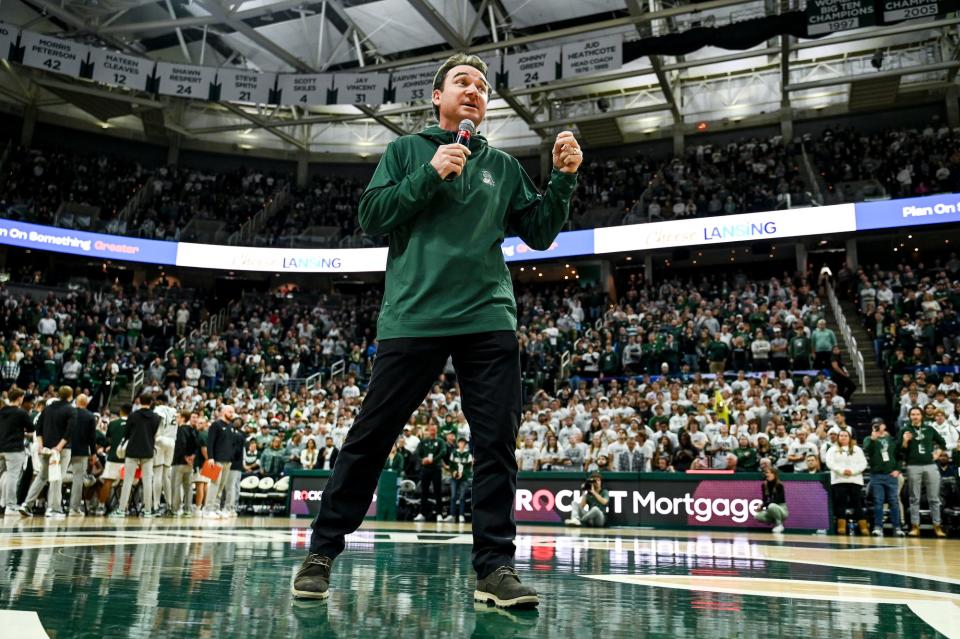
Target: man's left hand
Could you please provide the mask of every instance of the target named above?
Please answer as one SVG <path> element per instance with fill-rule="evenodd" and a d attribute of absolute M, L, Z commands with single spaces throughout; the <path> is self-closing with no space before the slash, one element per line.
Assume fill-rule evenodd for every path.
<path fill-rule="evenodd" d="M 568 131 L 563 131 L 557 135 L 552 152 L 552 156 L 554 167 L 560 171 L 565 173 L 572 174 L 576 173 L 583 159 L 582 152 L 579 145 L 572 132 Z"/>

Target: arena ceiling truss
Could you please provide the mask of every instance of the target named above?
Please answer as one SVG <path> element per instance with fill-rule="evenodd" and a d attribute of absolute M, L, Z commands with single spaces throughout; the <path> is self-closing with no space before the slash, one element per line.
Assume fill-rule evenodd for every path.
<path fill-rule="evenodd" d="M 518 151 L 538 149 L 561 128 L 576 126 L 589 144 L 614 144 L 672 137 L 682 133 L 759 125 L 913 102 L 947 94 L 955 96 L 960 57 L 957 14 L 805 37 L 786 29 L 739 51 L 711 45 L 680 51 L 668 37 L 785 18 L 806 7 L 802 0 L 779 0 L 683 2 L 676 0 L 91 0 L 0 0 L 0 21 L 11 27 L 165 62 L 269 73 L 394 73 L 405 68 L 434 65 L 454 51 L 475 52 L 499 70 L 500 56 L 553 51 L 592 39 L 614 38 L 623 45 L 624 63 L 606 71 L 519 86 L 502 84 L 490 103 L 484 130 L 493 144 Z M 76 122 L 158 142 L 174 138 L 191 147 L 278 155 L 327 154 L 329 158 L 377 156 L 392 138 L 427 126 L 434 116 L 428 99 L 378 104 L 260 105 L 187 99 L 61 76 L 5 60 L 1 64 L 0 100 L 9 112 L 35 107 L 41 120 Z"/>

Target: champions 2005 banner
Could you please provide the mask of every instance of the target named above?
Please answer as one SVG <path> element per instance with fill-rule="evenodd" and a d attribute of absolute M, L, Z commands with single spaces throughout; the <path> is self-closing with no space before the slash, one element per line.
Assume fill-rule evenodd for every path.
<path fill-rule="evenodd" d="M 607 525 L 675 529 L 700 528 L 770 528 L 756 521 L 752 513 L 761 507 L 761 476 L 757 474 L 660 474 L 608 473 L 602 486 L 608 491 Z M 585 479 L 582 473 L 519 473 L 515 508 L 516 520 L 520 523 L 561 523 L 571 516 L 572 507 L 583 495 Z M 832 522 L 828 474 L 790 476 L 786 474 L 780 477 L 784 484 L 789 516 L 784 523 L 788 531 L 812 532 L 829 530 Z"/>

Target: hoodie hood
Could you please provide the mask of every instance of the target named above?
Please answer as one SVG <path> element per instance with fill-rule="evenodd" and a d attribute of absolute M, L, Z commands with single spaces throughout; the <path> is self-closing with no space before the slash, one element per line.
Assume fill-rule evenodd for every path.
<path fill-rule="evenodd" d="M 455 141 L 456 133 L 444 129 L 437 125 L 425 128 L 416 134 L 435 142 L 439 145 L 451 144 Z M 487 142 L 481 133 L 477 132 L 471 138 L 469 148 L 473 153 L 487 146 Z"/>

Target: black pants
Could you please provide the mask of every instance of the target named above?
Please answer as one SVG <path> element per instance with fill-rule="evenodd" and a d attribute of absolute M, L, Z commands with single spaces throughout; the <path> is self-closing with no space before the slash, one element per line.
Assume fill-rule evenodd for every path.
<path fill-rule="evenodd" d="M 448 355 L 452 356 L 462 394 L 462 408 L 470 426 L 475 461 L 473 488 L 473 567 L 481 578 L 503 565 L 513 565 L 516 524 L 514 513 L 517 466 L 515 456 L 515 445 L 521 411 L 519 349 L 516 334 L 509 330 L 449 337 L 388 339 L 380 342 L 369 387 L 356 421 L 348 433 L 321 499 L 320 510 L 314 522 L 310 551 L 334 558 L 344 550 L 344 536 L 358 529 L 368 508 L 386 458 L 407 420 L 420 404 L 443 369 Z"/>
<path fill-rule="evenodd" d="M 856 384 L 847 376 L 833 371 L 830 376 L 832 381 L 837 385 L 838 394 L 842 396 L 845 400 L 849 401 L 856 388 Z"/>
<path fill-rule="evenodd" d="M 426 518 L 442 512 L 442 472 L 440 466 L 434 465 L 421 468 L 421 512 Z M 436 506 L 435 513 L 430 512 L 431 508 L 429 501 L 431 494 L 431 489 L 436 502 Z M 437 459 L 435 464 L 440 463 Z"/>
<path fill-rule="evenodd" d="M 832 351 L 816 351 L 814 358 L 814 367 L 821 370 L 830 368 L 830 363 L 832 355 Z"/>
<path fill-rule="evenodd" d="M 864 519 L 862 499 L 863 486 L 851 483 L 840 483 L 832 485 L 833 504 L 835 517 L 842 519 L 848 518 L 846 514 L 847 509 L 852 509 L 853 512 L 852 519 L 856 521 Z"/>

